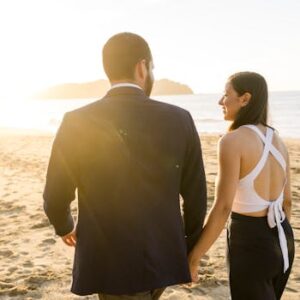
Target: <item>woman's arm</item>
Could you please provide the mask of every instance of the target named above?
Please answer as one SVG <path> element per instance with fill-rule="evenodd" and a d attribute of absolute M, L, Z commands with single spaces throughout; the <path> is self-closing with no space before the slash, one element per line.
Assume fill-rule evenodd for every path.
<path fill-rule="evenodd" d="M 240 173 L 240 148 L 236 133 L 228 133 L 219 141 L 218 150 L 218 157 L 219 165 L 218 174 L 216 182 L 215 195 L 215 200 L 212 209 L 211 209 L 204 226 L 201 236 L 191 252 L 189 256 L 189 263 L 192 279 L 195 283 L 198 278 L 197 269 L 201 258 L 209 249 L 221 233 L 230 214 L 233 200 L 235 195 Z"/>
<path fill-rule="evenodd" d="M 290 165 L 289 156 L 287 152 L 287 167 L 286 172 L 287 176 L 287 180 L 284 191 L 284 195 L 283 208 L 287 218 L 290 223 L 291 217 L 292 200 L 291 197 L 291 191 L 290 172 Z"/>

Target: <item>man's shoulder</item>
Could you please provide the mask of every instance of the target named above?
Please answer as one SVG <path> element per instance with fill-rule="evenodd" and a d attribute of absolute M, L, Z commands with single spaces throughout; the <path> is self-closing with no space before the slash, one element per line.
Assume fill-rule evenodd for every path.
<path fill-rule="evenodd" d="M 95 109 L 101 105 L 102 99 L 99 99 L 92 102 L 80 107 L 73 110 L 67 112 L 67 114 L 71 116 L 75 116 L 87 113 L 87 112 L 95 110 Z"/>
<path fill-rule="evenodd" d="M 88 124 L 88 122 L 98 109 L 101 104 L 101 100 L 96 100 L 91 103 L 67 112 L 64 115 L 62 119 L 62 127 L 67 128 L 71 128 L 79 132 L 80 130 L 85 128 Z"/>
<path fill-rule="evenodd" d="M 81 119 L 93 112 L 97 110 L 98 110 L 102 103 L 101 99 L 93 101 L 93 102 L 80 107 L 69 111 L 65 113 L 64 118 L 66 120 L 67 120 Z"/>
<path fill-rule="evenodd" d="M 183 116 L 184 117 L 189 117 L 190 115 L 189 111 L 188 111 L 185 109 L 180 107 L 173 104 L 168 103 L 160 101 L 150 98 L 149 99 L 149 100 L 151 104 L 167 111 L 169 111 Z"/>

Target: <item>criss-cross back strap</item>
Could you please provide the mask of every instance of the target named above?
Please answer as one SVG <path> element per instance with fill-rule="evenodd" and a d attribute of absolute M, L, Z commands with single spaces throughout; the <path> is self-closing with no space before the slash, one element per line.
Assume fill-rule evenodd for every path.
<path fill-rule="evenodd" d="M 282 208 L 283 194 L 284 187 L 281 193 L 278 198 L 274 201 L 270 201 L 269 205 L 268 214 L 268 223 L 271 228 L 277 226 L 281 250 L 283 258 L 283 271 L 284 273 L 288 270 L 289 266 L 289 262 L 287 240 L 281 222 L 285 219 L 285 215 Z M 271 128 L 267 127 L 266 137 L 256 126 L 252 125 L 243 125 L 249 128 L 256 132 L 261 139 L 264 143 L 264 150 L 262 156 L 260 160 L 254 169 L 249 175 L 250 179 L 254 181 L 256 177 L 261 171 L 265 164 L 267 159 L 268 159 L 269 151 L 279 163 L 286 173 L 286 164 L 285 160 L 280 152 L 276 149 L 272 143 L 273 134 L 273 130 Z"/>
<path fill-rule="evenodd" d="M 273 131 L 271 128 L 267 127 L 266 137 L 263 134 L 256 126 L 252 125 L 245 125 L 242 127 L 246 127 L 255 131 L 264 143 L 265 144 L 264 149 L 262 156 L 260 160 L 256 166 L 249 175 L 252 179 L 253 180 L 256 178 L 263 168 L 268 158 L 269 152 L 271 152 L 271 153 L 281 166 L 283 169 L 285 173 L 286 171 L 286 162 L 283 156 L 282 155 L 275 147 L 272 143 L 273 135 Z"/>

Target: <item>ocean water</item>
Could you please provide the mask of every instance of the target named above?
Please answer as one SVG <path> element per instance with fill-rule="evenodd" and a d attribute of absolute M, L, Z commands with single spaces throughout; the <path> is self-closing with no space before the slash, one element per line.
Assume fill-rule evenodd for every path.
<path fill-rule="evenodd" d="M 0 114 L 0 127 L 36 129 L 37 130 L 55 132 L 59 125 L 65 112 L 81 107 L 96 100 L 92 99 L 85 100 L 79 99 L 57 100 L 25 100 L 16 102 L 14 101 L 5 101 L 2 99 Z M 173 104 L 188 110 L 193 117 L 197 128 L 200 133 L 224 133 L 230 124 L 223 120 L 223 115 L 221 107 L 217 104 L 222 94 L 197 94 L 195 95 L 159 96 L 153 98 L 160 101 Z M 271 92 L 269 97 L 270 113 L 270 125 L 276 128 L 281 136 L 286 137 L 300 138 L 300 91 L 290 91 L 286 92 Z"/>
<path fill-rule="evenodd" d="M 162 101 L 174 104 L 189 110 L 192 115 L 199 132 L 210 133 L 225 133 L 230 124 L 230 123 L 223 120 L 223 115 L 221 107 L 217 104 L 222 95 L 220 94 L 199 94 L 197 95 L 178 96 L 166 97 L 160 97 Z M 278 130 L 279 134 L 284 137 L 300 138 L 300 91 L 288 91 L 286 92 L 270 92 L 269 99 L 269 124 Z"/>

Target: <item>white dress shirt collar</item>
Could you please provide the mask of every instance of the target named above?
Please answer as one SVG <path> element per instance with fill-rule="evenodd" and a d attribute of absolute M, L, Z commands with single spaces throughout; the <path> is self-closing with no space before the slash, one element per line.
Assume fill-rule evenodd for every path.
<path fill-rule="evenodd" d="M 110 90 L 121 87 L 130 87 L 137 88 L 142 90 L 143 89 L 139 86 L 135 84 L 131 83 L 123 82 L 125 83 L 121 83 L 113 84 L 110 89 Z"/>

